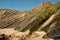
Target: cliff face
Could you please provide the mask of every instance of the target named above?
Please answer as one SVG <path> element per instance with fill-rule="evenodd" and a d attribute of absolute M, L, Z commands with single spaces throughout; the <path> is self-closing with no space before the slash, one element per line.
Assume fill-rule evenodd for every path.
<path fill-rule="evenodd" d="M 0 28 L 18 28 L 21 22 L 25 20 L 27 17 L 26 13 L 24 13 L 19 11 L 6 9 L 0 9 Z"/>
<path fill-rule="evenodd" d="M 12 28 L 18 28 L 20 25 L 21 24 L 21 26 L 24 25 L 26 22 L 29 22 L 29 20 L 30 20 L 35 17 L 36 14 L 33 14 L 33 15 L 28 15 L 29 13 L 25 12 L 16 11 L 16 10 L 9 10 L 9 9 L 0 9 L 0 28 L 8 28 L 8 27 L 11 28 L 12 27 Z M 50 4 L 48 5 L 48 4 L 44 4 L 44 6 L 42 5 L 35 8 L 33 11 L 35 12 L 36 9 L 37 11 L 49 6 Z M 44 6 L 46 6 L 44 7 Z"/>
<path fill-rule="evenodd" d="M 54 38 L 56 35 L 60 35 L 60 33 L 57 33 L 57 32 L 59 32 L 59 29 L 60 29 L 60 2 L 58 2 L 54 4 L 51 4 L 50 2 L 43 3 L 42 5 L 37 6 L 31 10 L 30 11 L 24 11 L 23 13 L 22 11 L 17 11 L 17 10 L 10 10 L 10 9 L 0 9 L 0 28 L 1 30 L 0 31 L 3 29 L 4 29 L 3 32 L 8 31 L 9 34 L 9 31 L 7 30 L 6 29 L 8 29 L 9 28 L 10 31 L 12 32 L 10 29 L 12 28 L 18 30 L 18 31 L 22 31 L 22 33 L 25 33 L 23 31 L 30 30 L 27 32 L 26 33 L 29 33 L 27 34 L 28 37 L 30 35 L 31 36 L 31 33 L 33 37 L 34 35 L 37 36 L 37 35 L 34 34 L 34 31 L 37 31 L 36 33 L 39 35 L 40 34 L 40 31 L 45 31 L 47 34 L 43 37 L 46 38 L 46 37 L 52 37 L 53 36 Z M 26 35 L 25 34 L 24 35 L 22 34 L 24 36 L 26 37 Z M 53 35 L 54 32 L 55 34 Z M 56 29 L 57 27 L 58 29 Z M 23 37 L 20 35 L 20 36 Z M 5 29 L 5 28 L 7 28 Z M 14 34 L 16 34 L 14 33 Z M 52 36 L 51 35 L 52 34 Z M 46 36 L 46 35 L 48 35 Z M 4 31 L 5 30 L 5 31 Z M 53 31 L 52 30 L 53 30 Z M 17 32 L 16 32 L 17 33 Z M 48 33 L 47 32 L 48 32 Z M 56 33 L 55 33 L 56 32 Z M 20 34 L 20 33 L 19 33 Z M 19 38 L 20 38 L 20 37 Z M 15 40 L 15 39 L 14 40 Z"/>
<path fill-rule="evenodd" d="M 50 16 L 56 12 L 57 12 L 58 9 L 60 9 L 60 2 L 56 3 L 57 4 L 52 4 L 49 2 L 45 3 L 42 3 L 44 4 L 37 6 L 34 8 L 32 10 L 23 12 L 14 10 L 4 9 L 0 9 L 0 28 L 14 28 L 19 30 L 20 31 L 24 31 L 28 29 L 30 29 L 32 31 L 33 31 L 40 29 L 38 28 L 42 26 L 41 25 L 48 19 L 49 19 Z M 47 25 L 46 24 L 46 26 L 47 26 Z M 45 28 L 45 27 L 44 26 L 44 28 Z M 34 30 L 32 30 L 32 29 L 33 29 Z"/>

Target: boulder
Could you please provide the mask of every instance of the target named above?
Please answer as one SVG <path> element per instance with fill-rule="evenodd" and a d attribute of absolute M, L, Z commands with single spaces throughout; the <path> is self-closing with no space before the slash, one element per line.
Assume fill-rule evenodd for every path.
<path fill-rule="evenodd" d="M 2 37 L 6 38 L 4 39 L 8 38 L 10 40 L 24 40 L 27 36 L 29 34 L 29 30 L 25 31 L 26 32 L 21 32 L 17 31 L 12 28 L 8 28 L 4 29 L 0 29 L 0 37 L 3 39 Z"/>

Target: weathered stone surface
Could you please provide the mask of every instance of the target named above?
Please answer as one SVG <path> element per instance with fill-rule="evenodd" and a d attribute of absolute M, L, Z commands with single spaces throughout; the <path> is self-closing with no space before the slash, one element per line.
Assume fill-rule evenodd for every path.
<path fill-rule="evenodd" d="M 53 38 L 60 37 L 60 26 L 59 26 L 53 30 L 49 32 L 45 35 L 44 34 L 43 38 Z"/>
<path fill-rule="evenodd" d="M 12 28 L 8 28 L 6 29 L 0 29 L 0 37 L 3 36 L 1 37 L 5 36 L 4 37 L 9 39 L 10 40 L 24 40 L 26 38 L 30 31 L 28 30 L 25 32 L 21 32 L 17 31 Z"/>
<path fill-rule="evenodd" d="M 44 31 L 40 31 L 39 33 L 39 31 L 35 31 L 28 40 L 54 40 L 50 38 L 49 38 L 43 39 L 45 38 L 41 38 L 46 34 Z"/>

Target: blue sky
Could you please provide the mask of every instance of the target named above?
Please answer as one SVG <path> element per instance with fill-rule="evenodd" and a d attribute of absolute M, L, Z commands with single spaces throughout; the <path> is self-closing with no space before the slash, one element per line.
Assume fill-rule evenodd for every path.
<path fill-rule="evenodd" d="M 34 7 L 40 4 L 46 0 L 0 0 L 0 8 L 9 9 L 22 10 L 30 10 Z M 59 0 L 51 0 L 52 3 L 54 3 L 58 1 Z"/>

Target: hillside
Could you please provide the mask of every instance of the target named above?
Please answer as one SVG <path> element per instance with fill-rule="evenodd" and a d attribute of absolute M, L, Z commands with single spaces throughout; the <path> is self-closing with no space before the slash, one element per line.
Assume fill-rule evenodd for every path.
<path fill-rule="evenodd" d="M 44 3 L 33 8 L 32 10 L 28 11 L 23 11 L 25 12 L 21 11 L 14 10 L 8 9 L 0 9 L 0 27 L 1 29 L 10 28 L 15 28 L 13 29 L 17 30 L 21 32 L 22 31 L 23 32 L 27 30 L 31 30 L 30 31 L 29 35 L 31 36 L 35 31 L 45 31 L 46 33 L 51 31 L 52 30 L 56 28 L 60 25 L 60 17 L 59 19 L 60 15 L 60 2 L 54 3 L 56 4 L 52 4 L 49 2 L 45 2 L 47 3 Z"/>

